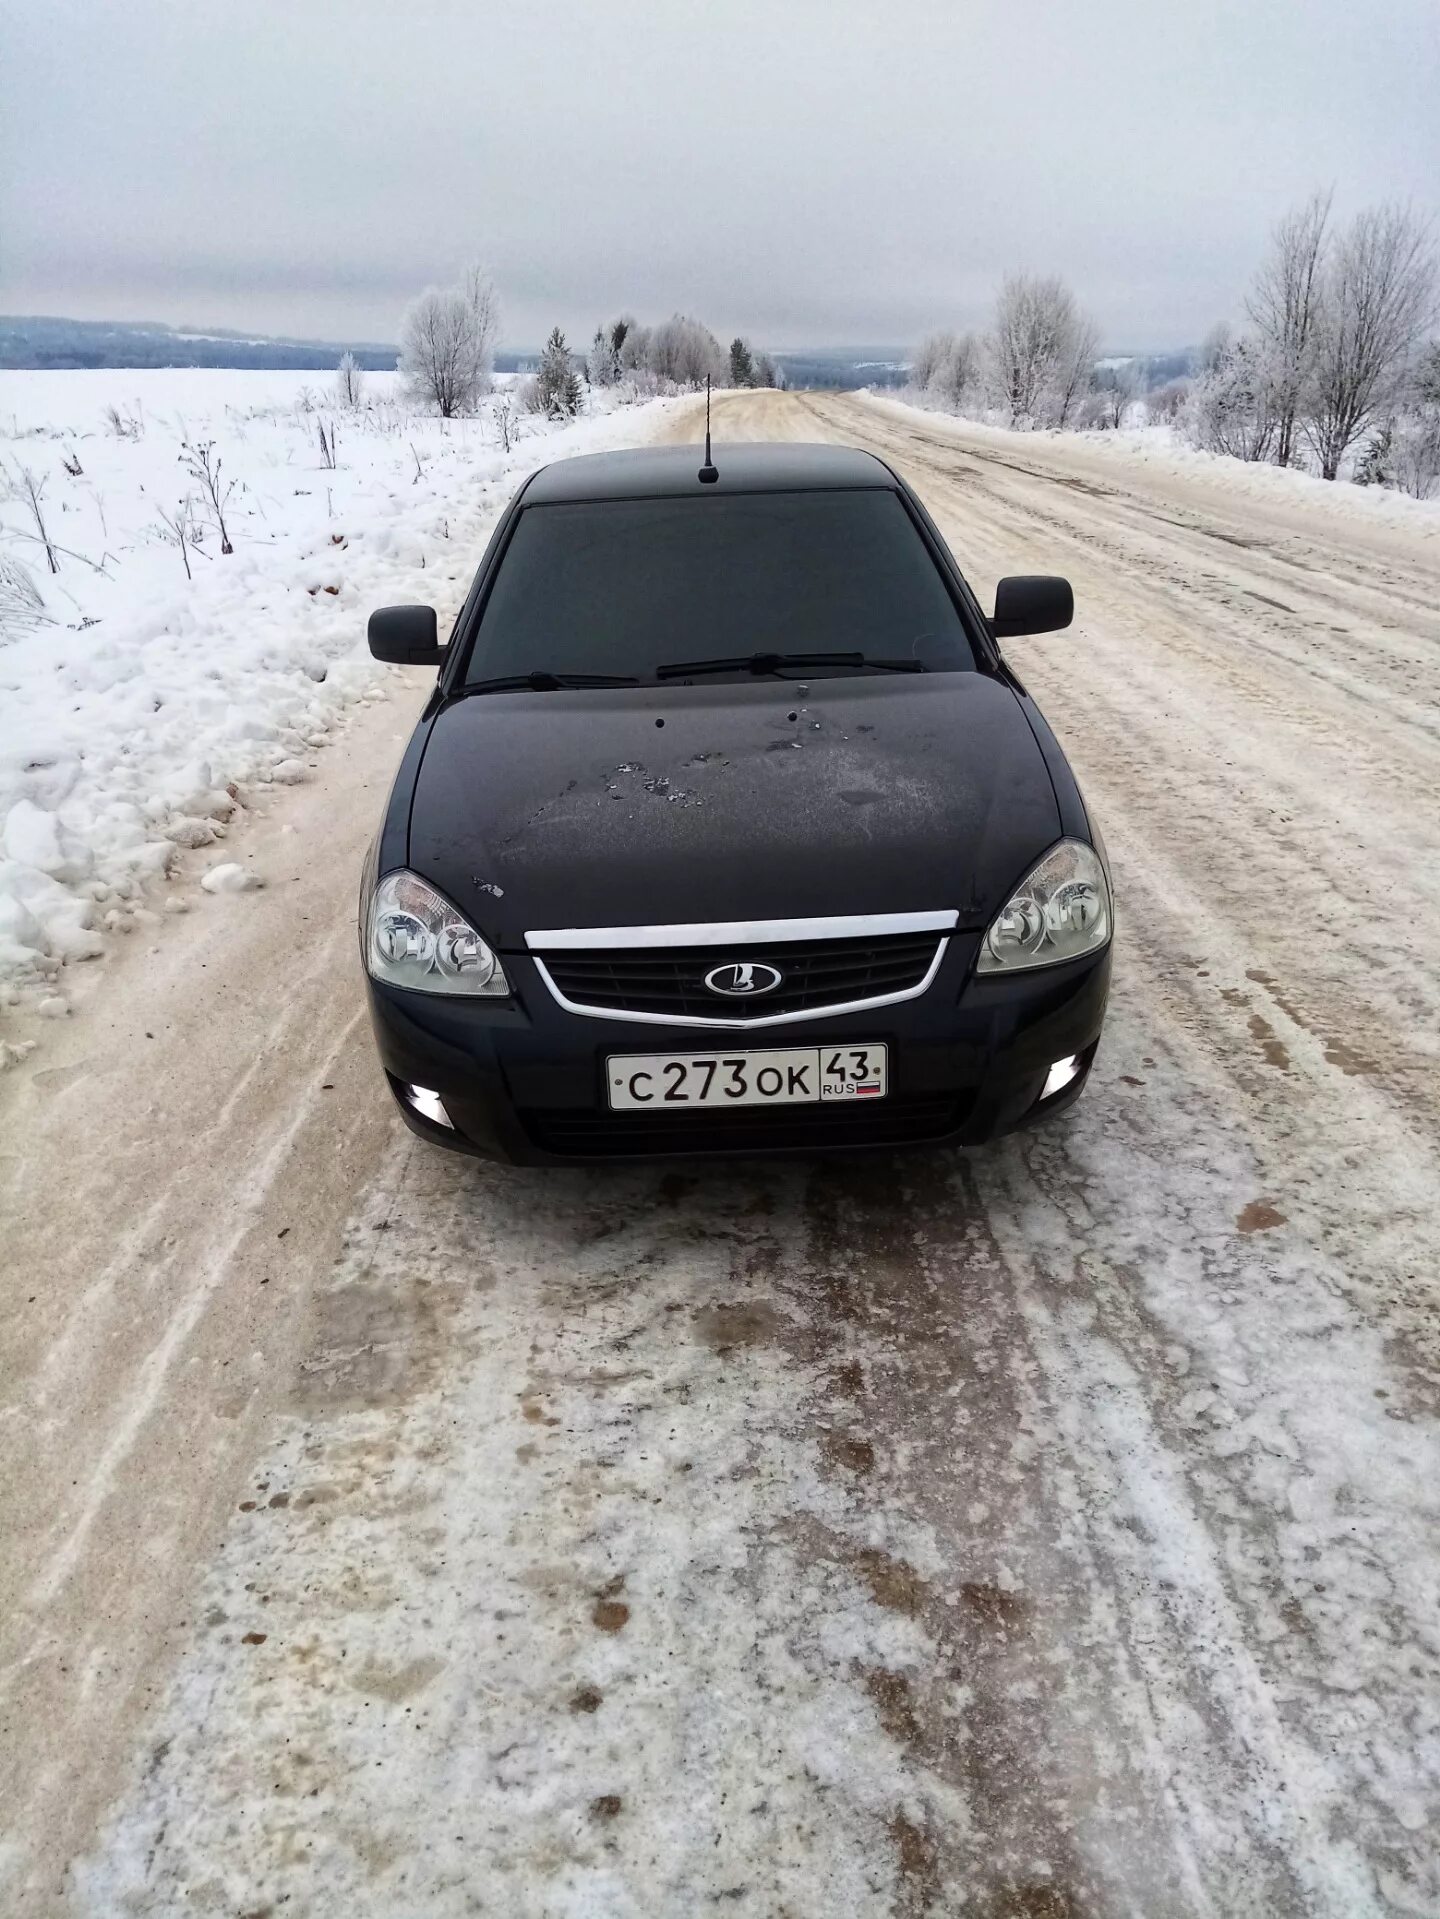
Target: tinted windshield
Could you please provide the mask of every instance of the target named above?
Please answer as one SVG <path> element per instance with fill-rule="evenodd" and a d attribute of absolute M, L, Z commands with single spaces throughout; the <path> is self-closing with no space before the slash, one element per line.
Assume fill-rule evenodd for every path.
<path fill-rule="evenodd" d="M 932 670 L 970 670 L 975 662 L 961 619 L 934 561 L 897 494 L 877 489 L 547 504 L 523 509 L 486 605 L 467 671 L 467 683 L 531 671 L 652 676 L 661 664 L 759 652 L 851 651 L 883 659 L 916 660 Z M 808 678 L 846 669 L 817 666 Z"/>

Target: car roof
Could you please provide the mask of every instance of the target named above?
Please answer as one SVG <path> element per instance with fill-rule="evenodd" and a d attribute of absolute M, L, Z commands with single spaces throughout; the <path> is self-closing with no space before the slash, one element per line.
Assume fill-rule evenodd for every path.
<path fill-rule="evenodd" d="M 700 445 L 665 446 L 574 457 L 541 468 L 524 491 L 524 504 L 595 501 L 660 496 L 705 495 L 823 489 L 898 488 L 897 479 L 881 461 L 859 449 L 831 444 L 714 442 L 711 456 L 720 476 L 717 482 L 703 483 L 697 477 L 705 455 Z"/>

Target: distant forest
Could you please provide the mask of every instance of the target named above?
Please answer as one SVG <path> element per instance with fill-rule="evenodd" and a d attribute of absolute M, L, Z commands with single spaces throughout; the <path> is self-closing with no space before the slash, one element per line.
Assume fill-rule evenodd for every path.
<path fill-rule="evenodd" d="M 398 348 L 391 345 L 247 335 L 228 329 L 186 329 L 154 324 L 74 320 L 60 317 L 0 316 L 0 369 L 164 368 L 191 367 L 332 371 L 347 350 L 363 371 L 389 371 L 395 367 Z M 786 387 L 835 390 L 904 386 L 911 376 L 910 353 L 895 346 L 863 346 L 850 349 L 818 349 L 773 353 Z M 1148 359 L 1149 384 L 1189 372 L 1193 355 L 1186 352 Z M 540 358 L 537 350 L 496 352 L 493 363 L 499 372 L 530 371 Z"/>
<path fill-rule="evenodd" d="M 865 386 L 900 387 L 908 380 L 908 354 L 902 349 L 891 347 L 859 347 L 851 349 L 775 352 L 773 356 L 788 388 L 847 390 Z"/>
<path fill-rule="evenodd" d="M 166 368 L 185 367 L 333 370 L 343 352 L 351 352 L 362 371 L 387 371 L 395 367 L 398 348 L 392 345 L 246 335 L 230 329 L 187 329 L 158 324 L 81 321 L 58 317 L 0 316 L 0 369 Z M 848 352 L 825 350 L 778 353 L 774 357 L 790 387 L 845 389 L 865 385 L 900 386 L 907 376 L 906 355 L 896 348 L 857 348 Z M 494 365 L 501 373 L 529 369 L 540 357 L 537 351 L 496 352 Z"/>
<path fill-rule="evenodd" d="M 157 368 L 190 367 L 333 370 L 343 352 L 350 350 L 363 370 L 393 369 L 397 349 L 380 345 L 249 336 L 225 329 L 179 329 L 160 324 L 83 321 L 54 317 L 0 317 L 0 369 Z"/>

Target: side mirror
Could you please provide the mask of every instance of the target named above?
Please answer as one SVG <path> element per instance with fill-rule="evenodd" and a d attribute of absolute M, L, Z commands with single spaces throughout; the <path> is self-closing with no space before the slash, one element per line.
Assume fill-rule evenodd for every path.
<path fill-rule="evenodd" d="M 1074 607 L 1072 587 L 1066 579 L 1055 576 L 1014 576 L 1001 579 L 997 586 L 992 627 L 997 640 L 1063 629 L 1072 622 Z"/>
<path fill-rule="evenodd" d="M 439 644 L 436 613 L 432 607 L 421 605 L 402 605 L 377 609 L 368 620 L 368 642 L 371 653 L 378 660 L 399 665 L 439 665 L 445 657 L 445 647 Z"/>

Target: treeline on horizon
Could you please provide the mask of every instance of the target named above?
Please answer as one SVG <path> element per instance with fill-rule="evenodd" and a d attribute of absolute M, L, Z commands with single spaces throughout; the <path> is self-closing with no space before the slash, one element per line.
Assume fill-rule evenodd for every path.
<path fill-rule="evenodd" d="M 0 370 L 162 369 L 180 367 L 331 372 L 347 350 L 363 372 L 392 372 L 399 356 L 399 345 L 248 335 L 222 328 L 190 330 L 161 323 L 85 321 L 56 316 L 0 316 Z M 907 379 L 907 359 L 902 349 L 865 347 L 854 350 L 809 348 L 770 354 L 787 387 L 843 389 L 864 385 L 899 386 Z M 536 366 L 544 348 L 495 351 L 493 367 L 499 373 L 529 372 Z"/>
<path fill-rule="evenodd" d="M 342 352 L 349 351 L 366 372 L 394 369 L 395 347 L 246 335 L 222 329 L 190 330 L 160 324 L 77 320 L 56 316 L 0 316 L 0 370 L 164 369 L 178 366 L 270 370 L 333 370 Z"/>

